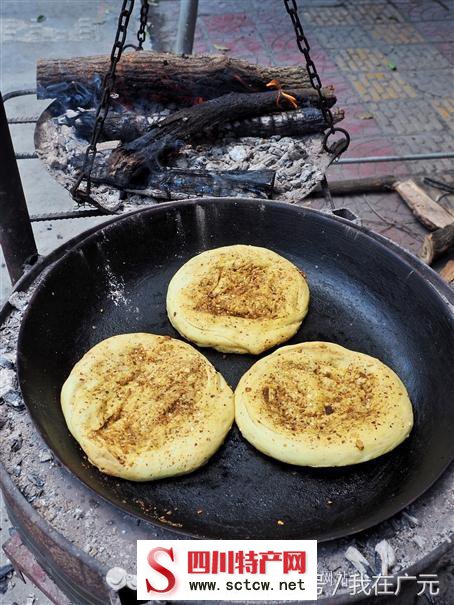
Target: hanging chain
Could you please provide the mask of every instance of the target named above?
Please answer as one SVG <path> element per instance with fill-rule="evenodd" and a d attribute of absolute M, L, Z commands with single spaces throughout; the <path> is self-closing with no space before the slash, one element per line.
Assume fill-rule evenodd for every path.
<path fill-rule="evenodd" d="M 97 152 L 97 144 L 104 125 L 105 120 L 109 111 L 111 98 L 114 90 L 116 75 L 116 68 L 124 49 L 129 21 L 134 7 L 134 0 L 123 0 L 122 8 L 119 16 L 117 29 L 114 44 L 111 50 L 109 71 L 104 76 L 101 89 L 102 95 L 96 113 L 94 126 L 90 142 L 85 152 L 83 166 L 75 184 L 71 190 L 71 194 L 74 200 L 80 204 L 91 204 L 101 209 L 106 210 L 97 202 L 91 197 L 91 174 Z M 86 182 L 85 189 L 80 187 L 84 181 Z"/>
<path fill-rule="evenodd" d="M 137 35 L 138 43 L 137 50 L 143 50 L 143 45 L 145 41 L 146 37 L 146 28 L 148 20 L 149 3 L 148 0 L 142 0 L 141 8 L 140 13 L 140 26 Z"/>
<path fill-rule="evenodd" d="M 312 86 L 317 92 L 319 97 L 321 110 L 328 129 L 323 140 L 323 147 L 326 152 L 333 154 L 336 158 L 340 155 L 348 148 L 350 141 L 349 133 L 345 129 L 335 127 L 332 113 L 322 92 L 322 83 L 317 71 L 316 67 L 310 55 L 310 46 L 304 32 L 298 13 L 298 9 L 296 0 L 283 0 L 286 10 L 290 17 L 295 31 L 297 45 L 299 50 L 305 57 L 307 72 Z M 343 134 L 342 138 L 336 141 L 330 146 L 328 144 L 329 137 L 337 133 Z"/>

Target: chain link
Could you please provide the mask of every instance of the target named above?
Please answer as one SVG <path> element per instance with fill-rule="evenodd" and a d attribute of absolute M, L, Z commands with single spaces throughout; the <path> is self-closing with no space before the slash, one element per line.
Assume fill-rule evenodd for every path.
<path fill-rule="evenodd" d="M 304 33 L 303 28 L 298 13 L 298 8 L 296 0 L 283 0 L 286 10 L 290 17 L 296 36 L 296 40 L 299 51 L 304 55 L 306 63 L 306 67 L 310 82 L 312 86 L 317 92 L 319 97 L 321 110 L 328 129 L 323 140 L 323 148 L 328 152 L 338 157 L 348 148 L 350 140 L 349 133 L 344 129 L 335 127 L 332 113 L 322 92 L 322 83 L 317 71 L 316 67 L 310 55 L 310 45 Z M 328 146 L 328 141 L 330 137 L 338 132 L 343 135 L 341 139 Z"/>
<path fill-rule="evenodd" d="M 110 57 L 110 63 L 109 70 L 104 76 L 101 89 L 102 93 L 101 99 L 97 108 L 94 126 L 90 142 L 86 149 L 82 168 L 75 184 L 71 190 L 71 194 L 74 200 L 80 204 L 84 204 L 88 203 L 97 207 L 105 210 L 102 206 L 91 197 L 91 174 L 97 152 L 97 146 L 110 106 L 110 101 L 113 94 L 116 76 L 116 68 L 124 49 L 129 21 L 134 7 L 134 0 L 123 0 L 122 8 L 119 16 L 116 34 Z M 84 180 L 86 184 L 84 190 L 81 186 Z"/>
<path fill-rule="evenodd" d="M 141 8 L 140 13 L 140 26 L 137 35 L 138 43 L 137 50 L 143 50 L 143 45 L 145 41 L 146 37 L 146 28 L 148 20 L 149 3 L 148 0 L 142 0 Z"/>

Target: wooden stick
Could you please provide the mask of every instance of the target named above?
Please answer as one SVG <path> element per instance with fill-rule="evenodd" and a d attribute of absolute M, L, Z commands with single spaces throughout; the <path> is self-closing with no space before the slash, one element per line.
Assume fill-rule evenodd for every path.
<path fill-rule="evenodd" d="M 425 225 L 428 229 L 433 230 L 445 227 L 454 221 L 454 214 L 444 208 L 436 202 L 418 185 L 411 179 L 396 183 L 395 188 L 420 222 Z"/>
<path fill-rule="evenodd" d="M 444 267 L 440 270 L 439 274 L 442 279 L 449 284 L 454 283 L 454 260 L 449 260 Z"/>
<path fill-rule="evenodd" d="M 166 102 L 174 102 L 189 105 L 199 98 L 205 100 L 215 98 L 231 92 L 258 92 L 267 90 L 266 84 L 272 80 L 277 80 L 284 90 L 305 86 L 310 87 L 306 71 L 299 66 L 284 67 L 264 66 L 255 64 L 221 55 L 207 56 L 209 55 L 182 56 L 166 53 L 157 53 L 150 51 L 124 53 L 117 67 L 115 90 L 122 96 L 133 98 L 154 98 Z M 70 84 L 75 82 L 88 89 L 98 88 L 103 75 L 108 71 L 109 59 L 108 55 L 60 59 L 39 59 L 37 63 L 37 95 L 39 99 L 56 97 L 58 91 L 63 94 L 62 83 Z"/>
<path fill-rule="evenodd" d="M 375 177 L 366 177 L 354 179 L 346 179 L 333 181 L 329 180 L 329 189 L 331 194 L 336 196 L 355 195 L 379 192 L 393 191 L 397 178 L 392 175 L 386 175 Z M 319 184 L 310 194 L 308 197 L 324 197 L 324 194 Z"/>
<path fill-rule="evenodd" d="M 438 229 L 425 237 L 420 254 L 420 258 L 425 262 L 430 265 L 434 260 L 438 258 L 454 246 L 454 221 L 452 223 L 442 228 Z"/>

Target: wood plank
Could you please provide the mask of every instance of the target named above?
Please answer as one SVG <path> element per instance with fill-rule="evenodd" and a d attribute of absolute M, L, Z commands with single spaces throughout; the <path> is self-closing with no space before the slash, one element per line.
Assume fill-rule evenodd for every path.
<path fill-rule="evenodd" d="M 447 226 L 454 221 L 454 214 L 444 208 L 432 199 L 426 192 L 426 191 L 411 179 L 396 182 L 395 189 L 412 211 L 421 223 L 431 230 L 439 229 Z"/>

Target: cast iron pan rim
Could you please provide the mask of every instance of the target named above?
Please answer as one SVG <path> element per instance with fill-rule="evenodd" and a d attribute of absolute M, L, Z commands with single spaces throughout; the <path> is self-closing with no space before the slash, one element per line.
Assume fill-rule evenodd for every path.
<path fill-rule="evenodd" d="M 443 297 L 449 305 L 451 313 L 454 319 L 454 291 L 439 275 L 436 271 L 413 254 L 393 241 L 380 234 L 371 232 L 368 228 L 356 224 L 347 219 L 318 210 L 302 206 L 286 201 L 241 197 L 230 198 L 226 197 L 217 198 L 191 198 L 160 203 L 150 207 L 140 208 L 119 216 L 115 216 L 111 219 L 87 231 L 87 237 L 76 236 L 60 247 L 55 252 L 67 248 L 68 244 L 73 244 L 56 260 L 57 264 L 78 249 L 86 242 L 96 239 L 98 232 L 109 228 L 113 225 L 140 214 L 150 214 L 161 211 L 161 209 L 177 209 L 182 206 L 198 205 L 203 206 L 213 204 L 217 205 L 238 204 L 263 205 L 278 208 L 284 208 L 290 212 L 297 211 L 302 214 L 315 215 L 328 224 L 339 223 L 359 232 L 368 239 L 372 240 L 401 261 L 405 261 L 412 272 L 420 273 L 422 277 L 427 278 L 430 284 L 434 289 L 443 291 Z M 37 290 L 46 282 L 48 274 L 53 270 L 53 266 L 41 282 L 32 296 L 27 309 L 32 306 Z M 26 309 L 23 318 L 28 314 Z M 414 264 L 418 265 L 416 270 Z"/>
<path fill-rule="evenodd" d="M 373 244 L 378 245 L 386 254 L 390 254 L 407 265 L 410 273 L 416 273 L 433 288 L 451 312 L 452 323 L 454 327 L 454 293 L 437 274 L 418 259 L 386 238 L 370 234 L 368 229 L 353 224 L 346 219 L 292 204 L 278 201 L 262 200 L 251 198 L 202 198 L 169 202 L 132 212 L 102 224 L 64 253 L 50 269 L 33 294 L 23 316 L 18 336 L 16 365 L 19 385 L 21 388 L 22 378 L 22 364 L 19 352 L 22 348 L 25 321 L 39 291 L 46 283 L 50 275 L 59 264 L 86 244 L 97 239 L 99 232 L 109 229 L 116 224 L 141 214 L 151 214 L 181 208 L 182 205 L 206 206 L 212 203 L 220 205 L 235 204 L 264 205 L 303 215 L 315 215 L 324 223 L 330 224 L 340 222 L 350 229 L 358 231 L 362 237 L 372 240 Z M 350 536 L 371 528 L 393 516 L 416 500 L 432 487 L 454 460 L 454 449 L 446 462 L 422 491 L 418 491 L 409 501 L 408 497 L 401 497 L 393 502 L 392 512 L 378 513 L 353 529 L 332 532 L 317 539 L 321 543 Z M 55 457 L 63 468 L 98 497 L 114 508 L 122 509 L 125 513 L 132 517 L 140 518 L 152 526 L 159 526 L 178 535 L 203 539 L 205 536 L 200 532 L 171 528 L 158 520 L 151 520 L 138 512 L 132 513 L 128 508 L 113 504 L 110 500 L 77 475 L 53 452 Z M 47 443 L 45 436 L 46 431 L 33 411 L 27 406 L 28 411 L 41 437 Z M 417 269 L 409 263 L 408 258 L 417 263 Z M 425 280 L 424 272 L 430 276 L 431 280 Z M 435 281 L 437 288 L 430 282 Z M 444 290 L 443 294 L 438 290 Z"/>

